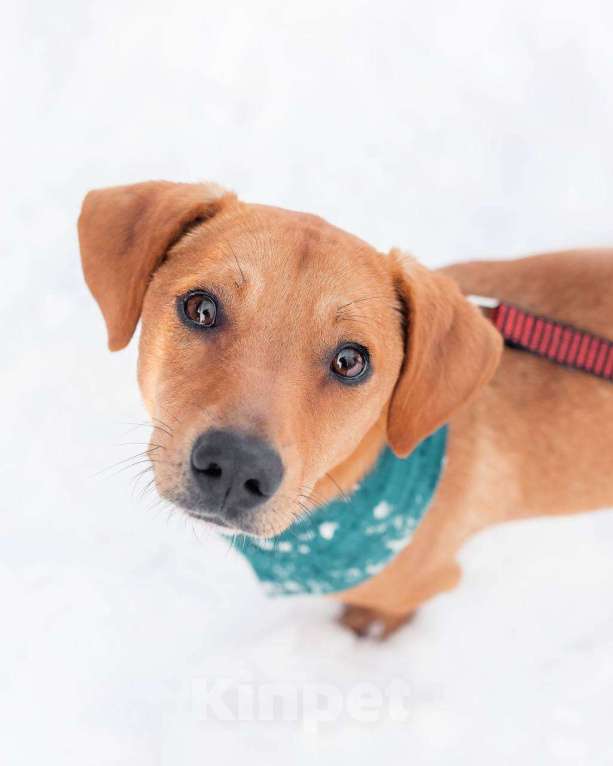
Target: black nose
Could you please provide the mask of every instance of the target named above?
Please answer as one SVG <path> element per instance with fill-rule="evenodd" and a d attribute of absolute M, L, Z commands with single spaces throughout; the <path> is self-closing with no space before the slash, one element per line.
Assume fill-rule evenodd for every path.
<path fill-rule="evenodd" d="M 229 430 L 210 430 L 198 437 L 193 446 L 191 456 L 191 468 L 203 503 L 210 512 L 231 515 L 254 508 L 264 502 L 276 492 L 283 478 L 284 468 L 278 453 L 266 442 L 256 437 Z"/>

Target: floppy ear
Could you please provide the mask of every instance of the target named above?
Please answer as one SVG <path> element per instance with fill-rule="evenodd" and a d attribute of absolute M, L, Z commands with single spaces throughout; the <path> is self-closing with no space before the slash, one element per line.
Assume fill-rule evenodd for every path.
<path fill-rule="evenodd" d="M 116 351 L 126 346 L 133 334 L 140 316 L 143 300 L 151 277 L 169 249 L 187 229 L 212 217 L 227 203 L 236 198 L 213 184 L 181 184 L 162 181 L 153 181 L 131 185 L 114 187 L 89 192 L 84 199 L 78 225 L 82 263 L 85 279 L 103 314 L 108 332 L 109 350 Z"/>
<path fill-rule="evenodd" d="M 388 413 L 388 442 L 399 457 L 406 457 L 419 442 L 445 423 L 454 412 L 471 398 L 493 376 L 501 355 L 502 339 L 491 323 L 461 293 L 456 283 L 446 276 L 430 271 L 411 258 L 392 250 L 390 256 L 397 291 L 405 318 L 406 333 L 404 362 L 393 393 Z"/>

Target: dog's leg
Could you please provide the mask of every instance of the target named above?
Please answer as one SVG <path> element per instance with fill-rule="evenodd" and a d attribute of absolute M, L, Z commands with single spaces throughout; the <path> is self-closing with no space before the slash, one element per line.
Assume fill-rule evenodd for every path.
<path fill-rule="evenodd" d="M 396 614 L 354 605 L 345 605 L 339 619 L 339 623 L 350 630 L 358 637 L 371 637 L 381 640 L 385 640 L 402 626 L 414 619 L 415 612 L 411 611 L 406 614 Z"/>
<path fill-rule="evenodd" d="M 377 582 L 370 581 L 349 591 L 339 594 L 337 598 L 345 605 L 339 622 L 360 637 L 370 636 L 384 640 L 412 619 L 419 606 L 431 598 L 456 586 L 461 578 L 461 570 L 458 564 L 454 561 L 435 569 L 406 580 L 401 588 L 396 580 L 398 572 L 384 570 L 377 578 Z"/>

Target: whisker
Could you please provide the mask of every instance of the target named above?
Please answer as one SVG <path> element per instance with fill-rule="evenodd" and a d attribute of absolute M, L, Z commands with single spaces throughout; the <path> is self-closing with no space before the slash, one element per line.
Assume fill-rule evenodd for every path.
<path fill-rule="evenodd" d="M 177 424 L 180 423 L 180 419 L 173 413 L 167 410 L 168 409 L 161 404 L 158 404 L 158 406 L 165 410 L 168 414 Z"/>
<path fill-rule="evenodd" d="M 174 506 L 165 498 L 161 496 L 156 497 L 151 504 L 149 504 L 145 510 L 149 513 L 155 510 L 168 510 L 166 509 L 174 510 Z"/>
<path fill-rule="evenodd" d="M 147 457 L 148 458 L 138 460 L 128 465 L 123 467 L 106 477 L 104 477 L 108 479 L 113 478 L 126 471 L 137 466 L 145 463 L 149 463 L 156 462 Z"/>
<path fill-rule="evenodd" d="M 375 300 L 388 299 L 388 296 L 380 295 L 376 295 L 357 299 L 344 304 L 337 308 L 337 315 L 344 310 L 350 306 L 368 301 Z"/>
<path fill-rule="evenodd" d="M 155 475 L 150 481 L 146 484 L 144 488 L 140 490 L 138 498 L 140 500 L 142 500 L 145 496 L 154 486 L 156 479 Z"/>
<path fill-rule="evenodd" d="M 317 495 L 312 488 L 310 492 L 304 486 L 299 489 L 303 496 L 307 498 L 317 506 L 326 504 L 327 500 L 322 497 Z"/>
<path fill-rule="evenodd" d="M 317 508 L 319 504 L 312 498 L 308 495 L 300 494 L 298 494 L 294 500 L 297 500 L 297 498 L 301 498 L 301 502 L 310 503 L 311 503 L 311 506 L 310 506 L 313 510 Z"/>
<path fill-rule="evenodd" d="M 191 524 L 190 524 L 194 538 L 196 539 L 198 543 L 202 542 L 197 532 L 197 526 L 192 518 L 186 515 L 186 522 L 188 518 L 191 519 Z"/>
<path fill-rule="evenodd" d="M 136 476 L 132 480 L 132 485 L 131 496 L 134 497 L 134 493 L 136 492 L 139 480 L 143 477 L 147 475 L 148 473 L 153 471 L 153 465 L 149 465 L 144 469 L 138 472 Z M 149 483 L 150 484 L 155 481 L 155 475 Z"/>
<path fill-rule="evenodd" d="M 359 325 L 370 326 L 372 325 L 372 321 L 371 317 L 365 315 L 357 316 L 353 313 L 348 315 L 343 313 L 341 314 L 337 314 L 336 319 L 337 322 L 349 322 L 353 324 Z"/>
<path fill-rule="evenodd" d="M 149 455 L 159 449 L 159 446 L 156 446 L 135 455 L 128 457 L 102 469 L 93 475 L 94 478 L 99 476 L 124 464 L 144 457 Z"/>
<path fill-rule="evenodd" d="M 157 425 L 153 424 L 149 422 L 120 422 L 119 425 L 129 426 L 133 427 L 127 432 L 130 433 L 138 428 L 144 427 L 150 428 L 154 431 L 159 431 L 163 433 L 170 438 L 172 437 L 172 433 L 165 429 Z"/>
<path fill-rule="evenodd" d="M 104 478 L 109 479 L 113 478 L 125 471 L 144 463 L 159 464 L 171 465 L 176 467 L 180 467 L 180 463 L 173 461 L 156 459 L 150 457 L 143 459 L 139 460 L 135 460 L 132 464 L 125 466 L 114 473 Z"/>
<path fill-rule="evenodd" d="M 234 546 L 236 538 L 236 533 L 233 533 L 228 539 L 229 544 L 227 549 L 227 553 L 231 552 L 234 548 Z"/>
<path fill-rule="evenodd" d="M 348 496 L 331 474 L 330 472 L 326 472 L 325 475 L 335 486 L 338 490 L 344 501 L 348 503 L 349 499 Z"/>
<path fill-rule="evenodd" d="M 226 244 L 227 243 L 234 258 L 238 269 L 241 276 L 241 285 L 239 285 L 236 282 L 237 287 L 240 286 L 245 283 L 246 279 L 236 253 L 232 244 L 229 240 L 226 240 Z"/>
<path fill-rule="evenodd" d="M 169 437 L 172 437 L 173 433 L 173 432 L 170 426 L 160 419 L 152 416 L 152 420 L 156 422 L 161 430 L 165 430 Z"/>
<path fill-rule="evenodd" d="M 146 446 L 158 448 L 166 449 L 166 447 L 162 445 L 156 443 L 150 442 L 123 442 L 116 445 L 121 447 L 126 446 Z"/>

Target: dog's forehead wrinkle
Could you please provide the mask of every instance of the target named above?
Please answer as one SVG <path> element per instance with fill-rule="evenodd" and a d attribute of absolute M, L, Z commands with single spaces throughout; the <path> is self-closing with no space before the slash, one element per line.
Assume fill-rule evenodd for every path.
<path fill-rule="evenodd" d="M 299 305 L 310 304 L 312 311 L 322 311 L 333 316 L 337 308 L 360 297 L 364 286 L 381 274 L 382 268 L 377 262 L 379 254 L 364 242 L 312 215 L 263 206 L 241 205 L 225 218 L 226 226 L 219 226 L 208 239 L 203 239 L 200 260 L 204 269 L 210 268 L 212 258 L 224 266 L 223 280 L 232 280 L 237 288 L 244 288 L 240 296 L 254 308 L 263 300 L 277 311 L 290 304 L 295 311 Z M 318 296 L 317 306 L 313 304 L 313 295 Z M 212 251 L 207 258 L 206 250 Z"/>
<path fill-rule="evenodd" d="M 245 215 L 237 220 L 238 226 L 234 226 L 234 232 L 241 232 L 249 234 L 259 243 L 263 252 L 276 257 L 280 255 L 294 255 L 299 262 L 306 253 L 330 252 L 335 250 L 349 252 L 374 252 L 370 246 L 356 237 L 334 226 L 316 215 L 260 205 L 246 205 Z"/>

